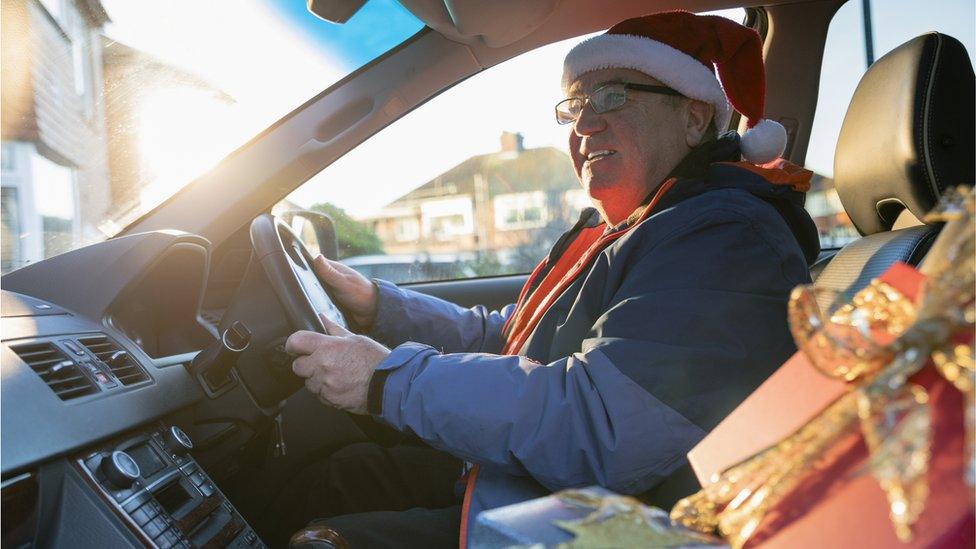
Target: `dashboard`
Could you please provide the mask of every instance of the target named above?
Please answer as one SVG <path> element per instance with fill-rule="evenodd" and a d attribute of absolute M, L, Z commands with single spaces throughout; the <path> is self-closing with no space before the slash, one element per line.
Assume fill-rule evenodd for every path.
<path fill-rule="evenodd" d="M 47 464 L 35 472 L 23 473 L 4 482 L 3 493 L 4 519 L 3 545 L 12 547 L 33 546 L 107 547 L 144 546 L 164 549 L 202 547 L 261 548 L 265 545 L 206 472 L 188 453 L 193 447 L 191 439 L 179 427 L 158 423 L 138 432 L 105 442 L 63 460 Z"/>
<path fill-rule="evenodd" d="M 220 289 L 227 295 L 205 309 L 212 256 L 209 242 L 200 236 L 174 231 L 161 231 L 121 237 L 57 256 L 3 276 L 0 364 L 0 465 L 2 469 L 3 547 L 50 546 L 260 547 L 264 545 L 207 471 L 227 469 L 230 457 L 274 419 L 279 410 L 267 400 L 258 403 L 242 378 L 232 371 L 217 393 L 205 387 L 191 365 L 200 351 L 220 341 L 222 308 L 235 289 Z M 232 259 L 242 266 L 239 252 Z"/>

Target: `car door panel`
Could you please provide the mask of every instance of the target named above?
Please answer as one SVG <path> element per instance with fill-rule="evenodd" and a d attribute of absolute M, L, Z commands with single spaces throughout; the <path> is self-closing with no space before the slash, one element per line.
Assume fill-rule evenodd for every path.
<path fill-rule="evenodd" d="M 494 310 L 500 309 L 516 300 L 521 289 L 527 278 L 526 274 L 519 275 L 488 277 L 412 284 L 403 286 L 416 291 L 441 298 L 465 307 L 482 305 Z"/>

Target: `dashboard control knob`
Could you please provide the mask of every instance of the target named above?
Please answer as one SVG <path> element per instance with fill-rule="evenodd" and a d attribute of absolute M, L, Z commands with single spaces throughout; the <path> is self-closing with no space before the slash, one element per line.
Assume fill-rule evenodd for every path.
<path fill-rule="evenodd" d="M 101 471 L 112 485 L 117 488 L 127 488 L 133 484 L 139 478 L 141 474 L 140 468 L 133 458 L 123 451 L 112 451 L 110 455 L 102 459 L 100 466 Z"/>
<path fill-rule="evenodd" d="M 165 431 L 164 441 L 167 449 L 172 453 L 178 456 L 185 456 L 193 447 L 192 441 L 188 435 L 177 426 L 171 426 Z"/>

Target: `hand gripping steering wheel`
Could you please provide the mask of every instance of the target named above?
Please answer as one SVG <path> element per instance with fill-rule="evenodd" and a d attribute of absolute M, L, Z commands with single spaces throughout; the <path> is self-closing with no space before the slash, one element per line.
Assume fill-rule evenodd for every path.
<path fill-rule="evenodd" d="M 313 258 L 296 233 L 282 220 L 269 214 L 262 214 L 253 220 L 250 226 L 250 234 L 255 261 L 260 264 L 282 307 L 292 328 L 296 330 L 307 330 L 323 333 L 328 333 L 319 317 L 320 312 L 337 324 L 348 327 L 345 318 L 321 284 L 311 266 Z"/>
<path fill-rule="evenodd" d="M 300 239 L 284 221 L 268 214 L 263 214 L 252 220 L 250 232 L 255 261 L 259 262 L 283 309 L 292 328 L 296 330 L 308 330 L 327 333 L 317 313 L 323 313 L 334 322 L 348 328 L 345 318 L 322 286 L 311 267 L 312 258 Z M 391 446 L 403 438 L 401 434 L 388 428 L 384 428 L 363 416 L 352 416 L 355 423 L 370 437 L 386 446 Z M 257 395 L 273 384 L 270 379 L 251 389 Z M 273 401 L 275 395 L 267 398 Z"/>

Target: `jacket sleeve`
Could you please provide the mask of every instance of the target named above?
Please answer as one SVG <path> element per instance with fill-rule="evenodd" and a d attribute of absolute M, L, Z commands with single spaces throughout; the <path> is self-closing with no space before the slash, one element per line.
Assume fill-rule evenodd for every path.
<path fill-rule="evenodd" d="M 606 299 L 604 309 L 577 353 L 542 365 L 524 357 L 469 353 L 443 354 L 428 346 L 408 342 L 396 348 L 379 367 L 383 377 L 380 418 L 397 429 L 413 432 L 431 445 L 486 468 L 530 476 L 551 490 L 595 484 L 623 493 L 638 493 L 649 489 L 680 466 L 686 453 L 705 435 L 706 427 L 690 419 L 696 406 L 706 406 L 731 378 L 737 368 L 748 368 L 755 356 L 743 350 L 758 346 L 770 335 L 748 321 L 730 322 L 729 311 L 750 311 L 766 317 L 766 325 L 781 324 L 785 335 L 786 282 L 778 259 L 748 221 L 715 220 L 698 220 L 697 226 L 668 237 L 626 266 L 627 274 Z M 766 263 L 748 267 L 762 272 L 747 283 L 756 291 L 742 291 L 738 262 L 765 258 Z M 720 253 L 694 266 L 681 259 L 690 251 L 702 253 L 732 245 L 743 253 Z M 777 351 L 788 357 L 789 341 Z M 608 262 L 608 249 L 598 261 Z"/>
<path fill-rule="evenodd" d="M 422 342 L 443 352 L 499 352 L 503 347 L 502 327 L 514 309 L 514 305 L 508 305 L 500 311 L 490 311 L 482 306 L 465 308 L 435 297 L 399 287 L 387 281 L 375 280 L 379 293 L 377 317 L 368 336 L 392 347 L 407 341 Z"/>

